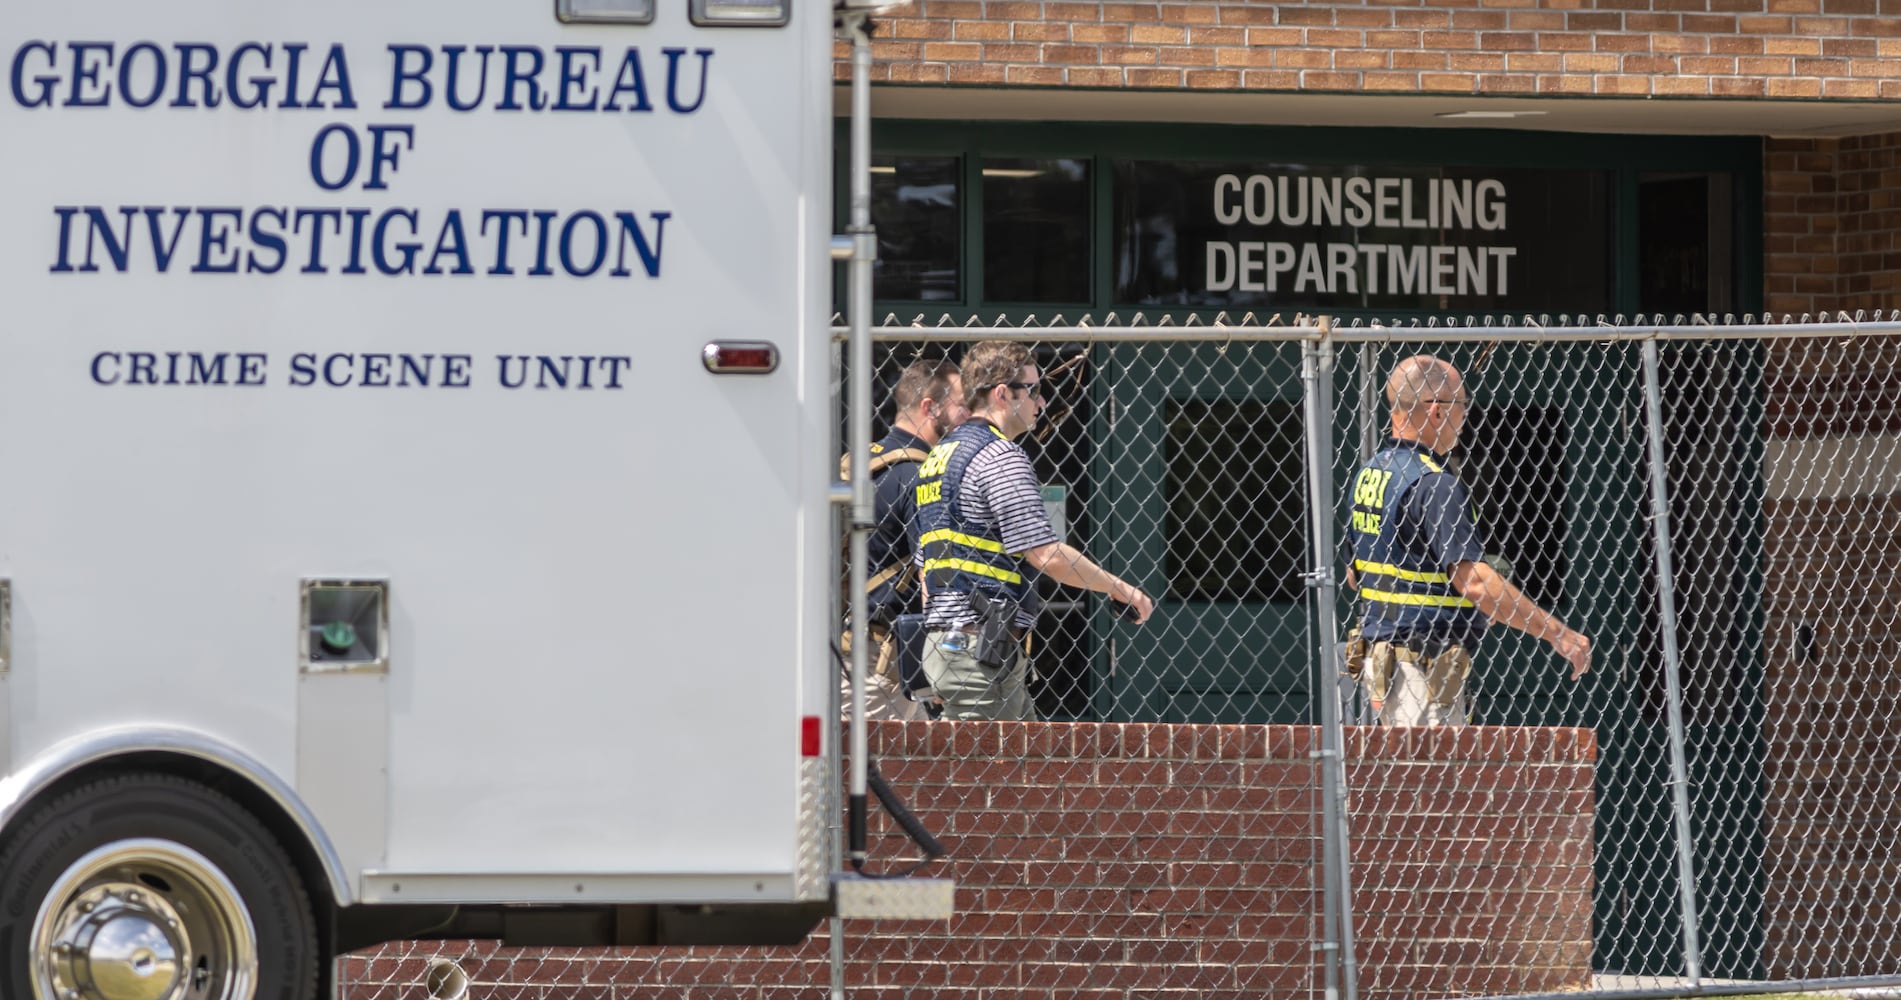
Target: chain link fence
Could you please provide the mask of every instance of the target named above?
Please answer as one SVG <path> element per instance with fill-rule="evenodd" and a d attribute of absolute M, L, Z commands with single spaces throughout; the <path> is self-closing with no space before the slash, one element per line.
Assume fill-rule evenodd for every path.
<path fill-rule="evenodd" d="M 873 399 L 883 400 L 907 363 L 959 356 L 971 341 L 1001 336 L 1034 344 L 1049 400 L 1041 424 L 1024 439 L 1065 539 L 1156 598 L 1156 616 L 1142 628 L 1117 620 L 1101 598 L 1051 586 L 1032 640 L 1032 695 L 1046 725 L 1025 736 L 958 737 L 965 723 L 913 723 L 904 738 L 916 753 L 886 768 L 917 813 L 958 845 L 942 872 L 959 878 L 961 922 L 942 933 L 851 925 L 834 952 L 824 933 L 802 949 L 609 952 L 495 948 L 486 942 L 402 943 L 342 960 L 338 978 L 349 1000 L 407 1000 L 457 964 L 475 997 L 812 996 L 836 982 L 893 996 L 1039 992 L 1043 995 L 1443 995 L 1591 990 L 1608 997 L 1901 983 L 1901 732 L 1890 703 L 1901 599 L 1901 322 L 1558 318 L 1453 326 L 1240 318 L 1151 323 L 1144 318 L 888 321 L 875 331 Z M 1593 669 L 1577 682 L 1545 642 L 1501 627 L 1487 633 L 1472 677 L 1475 730 L 1433 743 L 1377 730 L 1362 692 L 1339 674 L 1339 636 L 1357 615 L 1342 549 L 1354 471 L 1390 431 L 1382 386 L 1397 362 L 1423 352 L 1461 370 L 1472 403 L 1452 466 L 1471 492 L 1488 557 L 1527 597 L 1593 639 Z M 1586 788 L 1563 788 L 1537 734 L 1577 732 Z M 1091 942 L 1015 955 L 1022 941 Z M 1147 966 L 1199 970 L 1190 978 L 1144 975 Z"/>

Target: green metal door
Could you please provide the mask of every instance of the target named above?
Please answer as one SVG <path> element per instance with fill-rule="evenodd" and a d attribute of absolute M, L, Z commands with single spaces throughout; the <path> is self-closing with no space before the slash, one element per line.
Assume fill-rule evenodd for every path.
<path fill-rule="evenodd" d="M 1312 720 L 1309 643 L 1301 575 L 1307 562 L 1298 342 L 1234 342 L 1180 344 L 1118 344 L 1101 347 L 1098 401 L 1095 520 L 1107 528 L 1109 566 L 1152 594 L 1157 612 L 1139 628 L 1098 613 L 1096 713 L 1105 720 L 1189 722 L 1306 722 Z"/>

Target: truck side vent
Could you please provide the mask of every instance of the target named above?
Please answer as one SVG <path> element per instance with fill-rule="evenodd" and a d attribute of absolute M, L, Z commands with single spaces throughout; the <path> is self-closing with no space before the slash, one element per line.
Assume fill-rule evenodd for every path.
<path fill-rule="evenodd" d="M 389 664 L 388 647 L 388 581 L 303 580 L 299 645 L 301 671 L 307 673 L 387 673 Z"/>

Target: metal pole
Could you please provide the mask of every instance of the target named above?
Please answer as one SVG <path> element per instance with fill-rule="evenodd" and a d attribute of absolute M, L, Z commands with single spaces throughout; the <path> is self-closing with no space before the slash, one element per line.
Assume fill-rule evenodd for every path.
<path fill-rule="evenodd" d="M 1358 381 L 1359 393 L 1359 428 L 1360 458 L 1365 461 L 1378 450 L 1383 434 L 1383 423 L 1380 405 L 1383 401 L 1383 387 L 1376 382 L 1379 345 L 1368 342 L 1360 344 Z"/>
<path fill-rule="evenodd" d="M 840 801 L 835 797 L 842 788 L 843 761 L 844 757 L 841 740 L 828 740 L 826 773 L 828 777 L 825 807 L 830 818 L 828 824 L 831 835 L 829 865 L 832 872 L 843 872 L 845 829 Z M 828 954 L 832 1000 L 844 1000 L 844 945 L 845 922 L 842 918 L 833 915 L 828 922 Z M 843 361 L 844 344 L 834 340 L 831 356 L 833 384 L 843 386 L 845 377 Z M 829 718 L 843 719 L 843 695 L 837 683 L 828 684 L 828 698 L 833 711 Z M 845 597 L 842 608 L 839 597 L 834 596 L 831 621 L 840 621 L 840 615 L 848 613 L 849 597 Z M 840 521 L 834 514 L 834 528 Z"/>
<path fill-rule="evenodd" d="M 1340 997 L 1339 941 L 1337 933 L 1339 901 L 1335 876 L 1338 860 L 1333 829 L 1338 818 L 1328 766 L 1334 747 L 1331 721 L 1339 715 L 1333 693 L 1338 687 L 1332 676 L 1333 646 L 1332 630 L 1326 623 L 1330 617 L 1331 564 L 1321 551 L 1319 525 L 1330 518 L 1320 500 L 1324 450 L 1318 445 L 1317 412 L 1318 344 L 1301 342 L 1303 395 L 1305 416 L 1310 509 L 1315 565 L 1307 576 L 1310 594 L 1315 603 L 1317 620 L 1315 684 L 1322 725 L 1321 773 L 1323 874 L 1322 905 L 1323 917 L 1321 950 L 1324 964 L 1324 995 L 1329 1000 Z"/>
<path fill-rule="evenodd" d="M 1333 345 L 1328 318 L 1320 319 L 1320 340 L 1301 344 L 1313 565 L 1307 581 L 1315 603 L 1318 635 L 1315 685 L 1321 712 L 1322 748 L 1318 755 L 1321 761 L 1322 801 L 1324 950 L 1327 954 L 1325 991 L 1328 999 L 1356 1000 L 1357 974 L 1353 943 L 1345 804 L 1344 739 L 1334 662 L 1338 625 L 1334 607 L 1337 597 L 1333 525 L 1331 380 L 1333 372 Z"/>
<path fill-rule="evenodd" d="M 1384 400 L 1383 386 L 1378 379 L 1378 363 L 1383 345 L 1369 341 L 1358 344 L 1357 385 L 1357 429 L 1359 449 L 1355 457 L 1361 464 L 1370 459 L 1380 447 L 1387 428 L 1387 419 L 1382 407 Z M 1350 707 L 1351 713 L 1345 721 L 1355 724 L 1372 724 L 1377 722 L 1368 689 L 1357 680 L 1347 680 L 1341 685 L 1343 704 Z"/>
<path fill-rule="evenodd" d="M 850 789 L 853 829 L 852 862 L 862 863 L 864 814 L 867 786 L 865 687 L 868 658 L 868 628 L 865 592 L 869 535 L 875 526 L 873 494 L 868 469 L 871 399 L 871 342 L 870 331 L 872 263 L 876 255 L 876 239 L 870 216 L 870 121 L 869 76 L 871 61 L 868 18 L 863 14 L 847 15 L 846 27 L 852 39 L 850 186 L 849 234 L 853 245 L 848 271 L 848 304 L 851 333 L 848 345 L 848 414 L 851 467 L 850 540 L 851 660 Z"/>
<path fill-rule="evenodd" d="M 870 334 L 872 267 L 876 254 L 876 236 L 871 222 L 869 77 L 871 64 L 870 28 L 867 12 L 844 12 L 843 28 L 851 38 L 850 200 L 848 233 L 851 243 L 847 291 L 850 331 L 847 349 L 848 444 L 851 498 L 849 507 L 850 695 L 850 744 L 851 768 L 848 803 L 849 855 L 855 868 L 866 860 L 868 741 L 865 688 L 868 659 L 868 613 L 866 597 L 868 538 L 875 525 L 874 499 L 869 474 L 872 351 Z M 833 920 L 831 939 L 832 993 L 840 1000 L 844 997 L 843 922 Z"/>
<path fill-rule="evenodd" d="M 1685 728 L 1683 722 L 1677 623 L 1673 584 L 1674 578 L 1661 405 L 1659 346 L 1655 339 L 1643 341 L 1642 350 L 1647 420 L 1647 436 L 1656 585 L 1658 593 L 1670 750 L 1671 783 L 1673 787 L 1686 976 L 1693 987 L 1700 984 L 1700 949 L 1695 889 L 1692 832 L 1689 804 Z"/>

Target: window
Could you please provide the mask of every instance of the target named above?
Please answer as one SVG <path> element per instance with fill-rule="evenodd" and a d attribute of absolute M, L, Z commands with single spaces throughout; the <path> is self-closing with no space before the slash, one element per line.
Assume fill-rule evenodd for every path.
<path fill-rule="evenodd" d="M 1733 196 L 1730 176 L 1720 173 L 1663 174 L 1646 173 L 1639 178 L 1639 310 L 1645 313 L 1671 315 L 1734 310 L 1732 211 Z"/>
<path fill-rule="evenodd" d="M 1474 406 L 1455 457 L 1475 503 L 1485 553 L 1505 559 L 1511 580 L 1538 606 L 1555 611 L 1563 606 L 1568 561 L 1565 549 L 1567 526 L 1565 505 L 1568 474 L 1565 460 L 1566 428 L 1556 409 L 1545 406 Z"/>
<path fill-rule="evenodd" d="M 1170 400 L 1167 405 L 1165 564 L 1170 598 L 1187 601 L 1300 601 L 1302 594 L 1303 552 L 1306 546 L 1303 447 L 1298 403 L 1278 401 Z"/>
<path fill-rule="evenodd" d="M 1090 248 L 1089 163 L 1086 159 L 988 159 L 983 160 L 983 292 L 985 301 L 1019 303 L 1085 303 L 1089 301 Z"/>
<path fill-rule="evenodd" d="M 1738 209 L 1760 201 L 1760 143 L 1741 138 L 1627 136 L 1608 144 L 1601 136 L 1068 122 L 984 122 L 889 119 L 875 128 L 873 218 L 881 239 L 874 300 L 969 316 L 975 311 L 1066 316 L 1230 310 L 1280 314 L 1518 316 L 1749 310 L 1759 301 L 1759 214 Z M 841 121 L 838 138 L 838 233 L 847 214 L 848 137 Z"/>
<path fill-rule="evenodd" d="M 960 300 L 961 210 L 958 157 L 917 157 L 882 155 L 872 157 L 872 221 L 878 236 L 878 258 L 874 264 L 873 293 L 874 299 L 943 302 Z"/>

